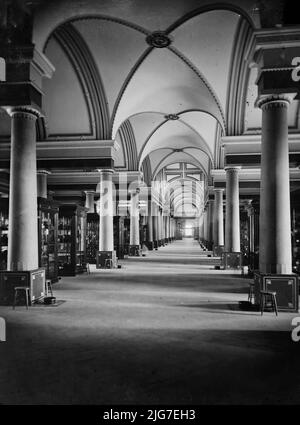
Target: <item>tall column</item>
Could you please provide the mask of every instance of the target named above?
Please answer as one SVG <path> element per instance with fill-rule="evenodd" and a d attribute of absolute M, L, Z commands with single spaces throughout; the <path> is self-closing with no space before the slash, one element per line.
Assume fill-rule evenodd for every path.
<path fill-rule="evenodd" d="M 161 243 L 163 247 L 165 244 L 165 232 L 164 219 L 163 210 L 161 210 L 160 220 L 161 224 L 160 226 L 161 232 Z"/>
<path fill-rule="evenodd" d="M 95 204 L 94 198 L 95 192 L 93 191 L 85 191 L 86 196 L 85 203 L 85 207 L 89 210 L 86 212 L 90 213 L 94 213 L 95 209 L 94 208 L 94 202 Z"/>
<path fill-rule="evenodd" d="M 271 96 L 258 102 L 258 106 L 262 109 L 262 132 L 261 155 L 261 178 L 260 201 L 260 231 L 259 254 L 259 269 L 260 273 L 290 274 L 292 270 L 291 241 L 290 202 L 289 168 L 288 143 L 288 110 L 289 100 L 283 96 Z"/>
<path fill-rule="evenodd" d="M 153 233 L 153 239 L 154 247 L 157 251 L 158 245 L 158 208 L 156 204 L 154 203 L 152 203 L 152 215 Z"/>
<path fill-rule="evenodd" d="M 226 209 L 225 232 L 225 251 L 229 253 L 232 252 L 240 252 L 240 226 L 239 203 L 239 186 L 238 173 L 241 167 L 233 167 L 229 166 L 225 168 L 226 174 Z"/>
<path fill-rule="evenodd" d="M 135 191 L 131 191 L 130 196 L 131 196 L 130 201 L 130 248 L 129 246 L 130 251 L 130 255 L 135 256 L 139 256 L 140 240 L 139 216 L 139 189 L 138 187 Z"/>
<path fill-rule="evenodd" d="M 100 188 L 99 211 L 99 252 L 97 258 L 97 268 L 105 266 L 105 261 L 108 259 L 112 259 L 115 266 L 116 257 L 114 249 L 113 228 L 113 185 L 112 178 L 114 171 L 111 169 L 99 169 L 100 177 Z"/>
<path fill-rule="evenodd" d="M 169 243 L 169 213 L 166 217 L 165 215 L 165 239 L 166 243 Z"/>
<path fill-rule="evenodd" d="M 47 199 L 47 177 L 50 172 L 46 170 L 38 170 L 37 173 L 37 197 Z"/>
<path fill-rule="evenodd" d="M 213 235 L 213 215 L 214 201 L 212 200 L 208 200 L 207 209 L 207 231 L 208 249 L 210 250 L 212 249 Z"/>
<path fill-rule="evenodd" d="M 205 212 L 201 211 L 199 219 L 199 240 L 202 242 L 204 238 L 204 213 Z"/>
<path fill-rule="evenodd" d="M 206 244 L 208 240 L 208 215 L 207 206 L 205 206 L 205 208 L 203 212 L 203 228 L 204 240 Z"/>
<path fill-rule="evenodd" d="M 11 116 L 11 145 L 10 178 L 9 213 L 8 261 L 8 271 L 30 271 L 38 268 L 38 238 L 37 215 L 37 180 L 36 157 L 36 130 L 35 126 L 38 115 L 35 111 L 28 108 L 14 108 L 9 111 Z"/>
<path fill-rule="evenodd" d="M 252 200 L 250 205 L 248 209 L 249 223 L 249 241 L 250 263 L 250 271 L 258 270 L 259 266 L 259 210 L 260 206 L 258 200 Z"/>
<path fill-rule="evenodd" d="M 160 247 L 162 244 L 162 231 L 161 214 L 161 210 L 162 209 L 158 208 L 157 225 L 158 225 L 157 230 L 158 228 L 158 246 Z"/>
<path fill-rule="evenodd" d="M 223 221 L 224 223 L 223 212 L 223 189 L 214 189 L 214 200 L 213 223 L 213 237 L 214 249 L 217 249 L 224 246 L 224 226 Z"/>
<path fill-rule="evenodd" d="M 154 246 L 153 239 L 153 221 L 152 212 L 153 208 L 151 199 L 149 200 L 148 201 L 148 219 L 147 232 L 147 236 L 148 242 L 147 240 L 148 248 L 149 250 L 153 250 Z"/>

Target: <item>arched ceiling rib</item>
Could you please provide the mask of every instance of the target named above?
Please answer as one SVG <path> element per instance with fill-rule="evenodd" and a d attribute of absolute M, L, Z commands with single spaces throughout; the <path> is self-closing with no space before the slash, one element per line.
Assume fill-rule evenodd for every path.
<path fill-rule="evenodd" d="M 85 84 L 85 76 L 75 70 L 69 58 L 56 40 L 53 37 L 48 44 L 46 53 L 49 58 L 55 65 L 56 71 L 51 79 L 44 79 L 43 89 L 45 93 L 43 105 L 45 112 L 48 125 L 48 131 L 50 135 L 67 137 L 69 135 L 81 137 L 93 138 L 92 119 L 92 108 L 84 90 Z"/>
<path fill-rule="evenodd" d="M 116 114 L 113 129 L 113 136 L 122 122 L 130 116 L 143 112 L 154 111 L 165 114 L 179 113 L 185 110 L 198 109 L 206 111 L 214 116 L 222 123 L 223 118 L 219 108 L 212 94 L 213 93 L 194 71 L 168 49 L 154 49 L 147 57 L 136 72 L 134 76 L 129 83 L 120 102 L 118 110 Z M 160 66 L 163 62 L 164 66 Z"/>
<path fill-rule="evenodd" d="M 104 0 L 89 0 L 89 2 L 84 2 L 81 0 L 62 0 L 58 2 L 48 1 L 43 1 L 42 5 L 37 9 L 33 30 L 33 41 L 38 49 L 42 50 L 50 34 L 60 25 L 68 20 L 80 17 L 84 18 L 91 15 L 100 15 L 109 19 L 114 19 L 118 16 L 118 20 L 128 24 L 128 17 L 130 17 L 130 24 L 138 28 L 145 28 L 150 32 L 159 29 L 167 29 L 167 31 L 171 31 L 194 16 L 208 11 L 214 9 L 228 9 L 244 15 L 258 28 L 260 27 L 259 15 L 253 12 L 253 0 L 237 0 L 223 1 L 222 3 L 205 0 L 201 0 L 201 7 L 199 7 L 199 0 L 163 0 L 153 0 L 141 4 L 140 0 Z"/>
<path fill-rule="evenodd" d="M 212 154 L 209 149 L 206 143 L 196 131 L 191 128 L 183 122 L 179 120 L 173 121 L 169 120 L 158 128 L 152 135 L 145 146 L 143 148 L 140 153 L 140 164 L 146 156 L 152 151 L 161 148 L 181 149 L 188 146 L 198 148 L 204 151 L 208 156 L 212 157 Z"/>
<path fill-rule="evenodd" d="M 184 151 L 181 152 L 167 151 L 165 156 L 164 157 L 162 156 L 160 161 L 157 164 L 155 169 L 152 164 L 153 176 L 154 178 L 163 168 L 173 163 L 179 163 L 183 162 L 190 163 L 206 173 L 207 175 L 207 169 L 204 168 L 203 164 L 204 163 L 200 161 L 204 159 L 202 158 L 197 159 L 194 155 L 188 152 Z M 154 153 L 151 153 L 150 157 L 149 155 L 150 161 Z M 161 151 L 157 151 L 158 153 Z"/>
<path fill-rule="evenodd" d="M 223 11 L 214 10 L 194 17 L 182 24 L 171 33 L 174 38 L 173 46 L 185 55 L 204 76 L 214 90 L 219 100 L 224 111 L 226 107 L 226 98 L 231 56 L 234 37 L 238 21 L 240 17 L 236 14 L 228 11 Z"/>
<path fill-rule="evenodd" d="M 86 98 L 91 116 L 91 122 L 94 134 L 96 139 L 108 139 L 110 131 L 109 126 L 109 113 L 107 107 L 107 101 L 102 81 L 95 61 L 85 40 L 72 24 L 68 23 L 58 28 L 55 34 L 55 38 L 64 50 L 77 73 L 79 80 L 86 95 Z"/>
<path fill-rule="evenodd" d="M 85 40 L 91 51 L 94 52 L 95 61 L 100 72 L 106 89 L 110 114 L 112 116 L 119 94 L 122 90 L 122 88 L 131 72 L 135 67 L 141 57 L 149 46 L 145 42 L 145 33 L 138 31 L 132 27 L 123 25 L 117 22 L 93 18 L 74 21 L 73 25 L 79 32 Z"/>

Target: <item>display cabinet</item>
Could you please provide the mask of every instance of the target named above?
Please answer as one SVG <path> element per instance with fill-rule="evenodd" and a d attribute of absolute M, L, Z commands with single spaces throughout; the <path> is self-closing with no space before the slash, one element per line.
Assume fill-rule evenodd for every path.
<path fill-rule="evenodd" d="M 4 199 L 0 199 L 0 270 L 6 270 L 7 268 L 7 263 L 8 241 L 8 198 L 2 198 Z"/>
<path fill-rule="evenodd" d="M 299 206 L 292 208 L 292 268 L 294 273 L 300 274 L 300 210 Z"/>
<path fill-rule="evenodd" d="M 58 275 L 73 276 L 78 273 L 82 273 L 86 268 L 86 227 L 87 209 L 83 207 L 75 205 L 59 205 L 58 228 Z"/>
<path fill-rule="evenodd" d="M 57 258 L 58 230 L 58 213 L 59 211 L 58 204 L 53 201 L 42 198 L 38 198 L 38 227 L 39 249 L 39 267 L 45 268 L 46 274 L 46 279 L 50 279 L 52 283 L 58 282 L 58 262 Z"/>
<path fill-rule="evenodd" d="M 96 259 L 97 253 L 99 249 L 99 215 L 96 213 L 87 213 L 86 236 L 86 261 L 91 264 L 96 264 Z"/>

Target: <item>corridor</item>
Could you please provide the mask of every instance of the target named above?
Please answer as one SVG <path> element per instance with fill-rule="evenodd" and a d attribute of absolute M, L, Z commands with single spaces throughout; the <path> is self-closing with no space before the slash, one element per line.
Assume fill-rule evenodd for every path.
<path fill-rule="evenodd" d="M 58 306 L 33 305 L 28 312 L 23 306 L 18 306 L 15 311 L 10 307 L 0 307 L 0 315 L 7 321 L 7 342 L 0 344 L 0 404 L 194 404 L 274 404 L 299 403 L 300 391 L 299 379 L 300 367 L 299 361 L 300 345 L 291 340 L 291 321 L 295 314 L 281 312 L 277 318 L 273 313 L 246 312 L 239 309 L 239 301 L 246 300 L 249 280 L 244 278 L 238 272 L 214 270 L 215 259 L 205 256 L 198 243 L 190 238 L 175 242 L 152 252 L 147 252 L 145 257 L 132 257 L 121 261 L 122 268 L 113 270 L 97 270 L 92 266 L 90 274 L 62 278 L 53 288 L 58 301 Z"/>

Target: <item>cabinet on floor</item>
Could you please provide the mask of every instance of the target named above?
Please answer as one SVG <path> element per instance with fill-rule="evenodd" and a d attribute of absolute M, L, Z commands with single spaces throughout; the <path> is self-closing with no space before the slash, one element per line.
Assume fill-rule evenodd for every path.
<path fill-rule="evenodd" d="M 4 199 L 0 199 L 0 270 L 6 270 L 7 268 L 7 262 L 8 240 L 8 198 L 2 198 Z"/>
<path fill-rule="evenodd" d="M 79 273 L 82 273 L 86 268 L 86 229 L 87 209 L 77 205 L 59 205 L 58 230 L 58 274 L 61 276 L 74 276 Z"/>
<path fill-rule="evenodd" d="M 58 246 L 58 213 L 59 211 L 58 204 L 53 201 L 42 198 L 38 198 L 38 226 L 39 248 L 39 267 L 45 268 L 46 274 L 46 279 L 49 279 L 53 283 L 58 281 L 58 259 L 57 254 Z"/>
<path fill-rule="evenodd" d="M 99 214 L 97 213 L 87 213 L 86 240 L 86 259 L 87 263 L 94 264 L 96 264 L 96 259 L 97 253 L 99 249 Z"/>

